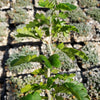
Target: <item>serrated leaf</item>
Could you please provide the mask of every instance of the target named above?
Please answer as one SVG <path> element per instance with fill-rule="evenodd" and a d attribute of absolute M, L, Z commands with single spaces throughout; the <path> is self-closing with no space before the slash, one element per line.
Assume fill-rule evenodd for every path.
<path fill-rule="evenodd" d="M 39 94 L 40 93 L 35 92 L 34 94 L 28 94 L 28 95 L 21 98 L 20 100 L 42 100 Z"/>
<path fill-rule="evenodd" d="M 26 29 L 28 28 L 24 27 L 20 29 L 17 29 L 18 35 L 17 33 L 16 37 L 30 37 L 37 38 L 30 30 L 32 29 Z"/>
<path fill-rule="evenodd" d="M 66 10 L 70 11 L 76 9 L 76 6 L 73 5 L 68 3 L 59 3 L 56 7 L 57 10 Z"/>
<path fill-rule="evenodd" d="M 11 67 L 19 65 L 23 63 L 27 63 L 32 61 L 32 60 L 36 58 L 36 55 L 28 55 L 26 56 L 20 56 L 19 58 L 15 59 L 11 62 L 11 66 L 13 66 Z"/>
<path fill-rule="evenodd" d="M 69 3 L 67 3 L 65 4 L 71 8 L 71 10 L 75 10 L 77 7 L 76 6 Z"/>
<path fill-rule="evenodd" d="M 60 31 L 65 32 L 67 32 L 70 31 L 68 32 L 73 31 L 79 32 L 79 31 L 75 26 L 69 25 L 63 25 L 60 30 Z"/>
<path fill-rule="evenodd" d="M 88 58 L 84 52 L 77 50 L 78 49 L 64 47 L 62 50 L 62 51 L 68 55 L 72 60 L 75 60 L 75 55 L 76 55 L 83 59 L 87 61 L 88 59 Z"/>
<path fill-rule="evenodd" d="M 90 99 L 88 95 L 87 91 L 84 87 L 82 83 L 72 82 L 74 83 L 70 82 L 66 82 L 65 85 L 68 90 L 79 100 L 90 100 Z"/>
<path fill-rule="evenodd" d="M 39 5 L 43 7 L 50 8 L 50 9 L 54 8 L 54 0 L 44 0 L 46 1 L 42 0 L 39 0 Z"/>
<path fill-rule="evenodd" d="M 56 67 L 60 67 L 61 65 L 61 63 L 59 59 L 59 55 L 57 54 L 53 54 L 55 55 L 51 55 L 49 58 L 49 60 L 52 66 Z"/>

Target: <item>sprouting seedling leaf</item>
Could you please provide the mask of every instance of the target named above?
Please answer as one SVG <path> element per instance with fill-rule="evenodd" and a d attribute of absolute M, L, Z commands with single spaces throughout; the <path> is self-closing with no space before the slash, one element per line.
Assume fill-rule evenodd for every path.
<path fill-rule="evenodd" d="M 13 66 L 11 67 L 19 65 L 23 63 L 27 63 L 32 61 L 32 60 L 36 58 L 36 55 L 28 55 L 26 56 L 20 56 L 19 58 L 15 59 L 11 62 L 11 66 Z"/>
<path fill-rule="evenodd" d="M 54 54 L 50 56 L 49 59 L 50 62 L 52 66 L 56 67 L 60 67 L 61 65 L 61 63 L 59 59 L 59 55 L 58 54 Z"/>

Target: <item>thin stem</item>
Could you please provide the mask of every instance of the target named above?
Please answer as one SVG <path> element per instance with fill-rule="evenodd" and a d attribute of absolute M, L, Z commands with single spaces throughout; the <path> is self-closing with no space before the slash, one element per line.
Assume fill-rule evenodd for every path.
<path fill-rule="evenodd" d="M 48 44 L 50 51 L 50 55 L 54 54 L 53 53 L 53 51 L 51 47 L 51 36 L 52 38 L 51 34 L 52 26 L 52 21 L 51 23 L 52 19 L 52 16 L 50 16 L 50 26 L 49 31 L 50 35 L 49 39 Z M 51 100 L 51 95 L 49 90 L 47 90 L 48 100 Z M 50 76 L 50 68 L 48 68 L 48 70 L 47 75 L 49 79 Z"/>

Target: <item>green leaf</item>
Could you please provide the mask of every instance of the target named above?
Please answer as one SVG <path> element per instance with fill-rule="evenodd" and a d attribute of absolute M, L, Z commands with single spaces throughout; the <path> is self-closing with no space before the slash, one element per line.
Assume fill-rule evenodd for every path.
<path fill-rule="evenodd" d="M 44 64 L 45 65 L 47 66 L 45 67 L 52 68 L 52 66 L 49 60 L 48 60 L 46 56 L 40 55 L 39 58 L 40 63 Z"/>
<path fill-rule="evenodd" d="M 62 32 L 66 32 L 67 34 L 69 30 L 70 33 L 70 31 L 74 31 L 79 32 L 79 31 L 75 26 L 69 25 L 63 25 L 60 30 Z"/>
<path fill-rule="evenodd" d="M 41 28 L 45 31 L 45 35 L 48 36 L 50 36 L 49 32 L 49 28 L 47 27 L 45 27 Z"/>
<path fill-rule="evenodd" d="M 35 31 L 36 31 L 38 37 L 41 38 L 42 38 L 43 33 L 42 30 L 37 27 L 35 27 Z"/>
<path fill-rule="evenodd" d="M 28 29 L 25 27 L 24 27 L 20 29 L 17 29 L 18 35 L 17 33 L 16 37 L 29 37 L 38 38 L 32 33 L 30 28 Z"/>
<path fill-rule="evenodd" d="M 33 94 L 34 98 L 33 100 L 42 100 L 39 94 L 39 93 L 36 92 Z"/>
<path fill-rule="evenodd" d="M 75 82 L 71 83 L 73 82 L 66 82 L 65 85 L 68 90 L 79 100 L 90 100 L 89 96 L 88 95 L 87 91 L 84 87 L 83 84 Z"/>
<path fill-rule="evenodd" d="M 42 70 L 42 68 L 34 70 L 31 74 L 37 75 L 40 74 L 38 75 L 42 74 L 46 74 L 47 70 L 47 68 L 45 66 Z"/>
<path fill-rule="evenodd" d="M 68 14 L 66 13 L 60 12 L 58 16 L 59 17 L 64 19 L 68 17 Z"/>
<path fill-rule="evenodd" d="M 34 98 L 32 94 L 28 94 L 28 95 L 21 98 L 20 100 L 34 100 Z"/>
<path fill-rule="evenodd" d="M 68 3 L 59 3 L 56 7 L 57 10 L 66 10 L 70 11 L 76 9 L 76 6 L 73 5 Z"/>
<path fill-rule="evenodd" d="M 32 94 L 28 94 L 28 95 L 21 98 L 20 100 L 42 100 L 39 94 L 40 93 L 35 92 L 32 96 Z"/>
<path fill-rule="evenodd" d="M 52 66 L 56 67 L 60 67 L 61 65 L 61 63 L 59 59 L 59 55 L 57 54 L 55 54 L 51 56 L 50 55 L 49 60 Z"/>
<path fill-rule="evenodd" d="M 21 88 L 21 93 L 25 93 L 31 90 L 32 90 L 32 85 L 29 84 L 27 85 L 23 88 Z"/>
<path fill-rule="evenodd" d="M 64 48 L 64 44 L 62 43 L 61 43 L 57 46 L 60 50 Z"/>
<path fill-rule="evenodd" d="M 67 3 L 65 4 L 71 8 L 71 10 L 75 10 L 77 7 L 76 6 L 69 3 Z"/>
<path fill-rule="evenodd" d="M 56 74 L 59 72 L 59 69 L 53 69 L 52 68 L 51 73 Z"/>
<path fill-rule="evenodd" d="M 66 89 L 64 84 L 60 85 L 59 84 L 55 84 L 53 88 L 56 90 L 52 92 L 54 93 L 52 94 L 60 93 L 64 93 L 68 94 L 69 92 L 67 89 L 67 87 Z"/>
<path fill-rule="evenodd" d="M 52 86 L 54 81 L 52 77 L 50 77 L 51 78 L 48 78 L 47 82 L 47 86 L 49 89 L 51 85 Z"/>
<path fill-rule="evenodd" d="M 50 9 L 54 8 L 54 0 L 44 0 L 46 1 L 42 0 L 39 0 L 39 5 L 43 7 L 50 8 Z"/>
<path fill-rule="evenodd" d="M 14 66 L 21 65 L 19 64 L 31 62 L 32 60 L 36 58 L 36 55 L 28 55 L 26 56 L 21 56 L 18 58 L 13 60 L 10 65 L 13 67 Z"/>
<path fill-rule="evenodd" d="M 56 100 L 63 100 L 65 99 L 61 96 L 55 96 Z"/>
<path fill-rule="evenodd" d="M 57 78 L 58 78 L 62 80 L 66 80 L 74 77 L 76 75 L 74 74 L 69 74 L 71 75 L 65 74 L 58 74 L 54 77 Z M 73 79 L 72 78 L 72 80 L 73 80 Z"/>
<path fill-rule="evenodd" d="M 88 58 L 84 52 L 77 50 L 78 49 L 64 47 L 63 49 L 60 49 L 65 53 L 73 60 L 75 60 L 75 55 L 76 55 L 83 59 L 87 61 L 88 59 Z"/>
<path fill-rule="evenodd" d="M 38 75 L 40 73 L 41 69 L 40 67 L 40 69 L 36 69 L 30 74 Z"/>
<path fill-rule="evenodd" d="M 50 18 L 45 16 L 44 14 L 38 14 L 38 12 L 35 16 L 35 21 L 36 21 L 39 23 L 35 26 L 40 25 L 37 27 L 44 25 L 44 24 L 49 25 L 50 24 L 49 20 Z M 35 22 L 35 23 L 36 23 L 37 22 Z"/>

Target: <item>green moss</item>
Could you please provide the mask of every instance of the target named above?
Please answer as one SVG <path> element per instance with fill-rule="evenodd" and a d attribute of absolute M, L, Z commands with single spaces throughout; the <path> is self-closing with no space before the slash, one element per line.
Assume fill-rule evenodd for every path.
<path fill-rule="evenodd" d="M 83 11 L 78 7 L 76 8 L 78 9 L 68 12 L 70 11 L 67 12 L 69 16 L 71 22 L 85 22 L 87 19 L 88 21 L 88 19 Z"/>
<path fill-rule="evenodd" d="M 88 16 L 89 14 L 92 18 L 100 23 L 100 9 L 98 8 L 92 7 L 94 8 L 89 8 L 86 12 Z"/>
<path fill-rule="evenodd" d="M 71 3 L 69 4 L 73 4 L 77 1 L 75 0 L 62 0 L 62 2 Z"/>
<path fill-rule="evenodd" d="M 9 1 L 10 0 L 0 0 L 0 8 L 1 8 L 8 5 Z"/>
<path fill-rule="evenodd" d="M 0 37 L 5 36 L 6 36 L 5 31 L 7 28 L 6 26 L 0 26 Z"/>
<path fill-rule="evenodd" d="M 9 15 L 12 21 L 9 23 L 24 23 L 25 21 L 28 17 L 26 13 L 26 10 L 19 8 L 15 8 L 14 10 L 8 11 L 8 15 Z"/>
<path fill-rule="evenodd" d="M 98 54 L 96 49 L 95 46 L 94 47 L 92 43 L 89 43 L 85 46 L 84 47 L 82 50 L 87 56 L 89 59 L 88 61 L 84 61 L 82 62 L 87 63 L 93 65 L 97 65 L 99 61 Z"/>
<path fill-rule="evenodd" d="M 72 23 L 74 24 L 70 24 L 76 27 L 79 31 L 79 35 L 83 35 L 86 36 L 90 33 L 92 32 L 92 28 L 91 25 L 88 25 L 84 23 Z"/>
<path fill-rule="evenodd" d="M 0 22 L 7 22 L 7 17 L 4 15 L 6 14 L 1 11 L 0 12 Z"/>
<path fill-rule="evenodd" d="M 97 5 L 98 3 L 98 1 L 96 0 L 79 0 L 79 5 L 82 7 L 93 7 Z"/>
<path fill-rule="evenodd" d="M 32 6 L 31 0 L 23 0 L 25 1 L 21 0 L 16 0 L 16 3 L 12 3 L 14 4 L 11 6 L 16 7 L 23 7 Z"/>

